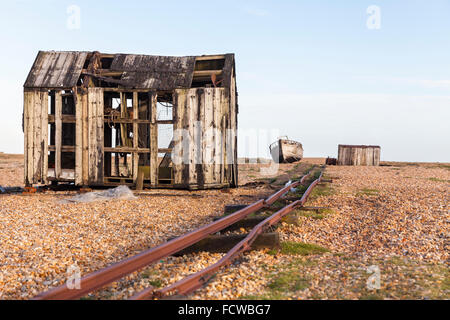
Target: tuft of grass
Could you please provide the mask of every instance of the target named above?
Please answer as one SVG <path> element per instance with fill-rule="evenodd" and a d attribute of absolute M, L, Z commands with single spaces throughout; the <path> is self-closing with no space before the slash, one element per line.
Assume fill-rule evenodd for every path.
<path fill-rule="evenodd" d="M 297 258 L 285 265 L 281 272 L 278 268 L 272 270 L 273 272 L 270 276 L 270 280 L 264 291 L 260 294 L 243 296 L 239 299 L 252 300 L 285 300 L 297 291 L 304 290 L 310 286 L 310 278 L 305 276 L 304 272 L 301 271 L 301 266 L 314 266 L 317 262 L 301 257 L 303 258 Z"/>
<path fill-rule="evenodd" d="M 301 213 L 299 215 L 312 218 L 313 219 L 320 220 L 325 218 L 325 215 L 318 213 L 314 211 L 301 211 Z"/>
<path fill-rule="evenodd" d="M 439 163 L 434 166 L 436 168 L 441 168 L 445 169 L 450 170 L 450 165 L 448 164 L 441 164 Z"/>
<path fill-rule="evenodd" d="M 285 201 L 281 199 L 282 200 L 278 200 L 274 202 L 270 208 L 270 209 L 275 210 L 280 209 L 286 206 L 286 202 Z"/>
<path fill-rule="evenodd" d="M 433 177 L 429 178 L 428 179 L 428 180 L 436 182 L 450 182 L 450 180 L 446 180 Z"/>
<path fill-rule="evenodd" d="M 333 209 L 325 208 L 317 211 L 315 210 L 296 210 L 295 213 L 296 215 L 313 218 L 314 219 L 322 219 L 324 218 L 328 215 L 333 214 L 335 213 Z"/>
<path fill-rule="evenodd" d="M 308 199 L 315 199 L 319 197 L 325 196 L 329 196 L 334 194 L 335 192 L 335 190 L 331 187 L 329 183 L 326 183 L 322 185 L 317 185 L 313 190 L 310 195 L 310 198 Z"/>
<path fill-rule="evenodd" d="M 281 293 L 304 290 L 309 287 L 309 281 L 300 274 L 294 270 L 290 270 L 283 272 L 278 275 L 268 284 L 268 288 L 272 290 L 272 291 L 276 291 Z"/>
<path fill-rule="evenodd" d="M 379 192 L 379 190 L 375 189 L 363 188 L 365 189 L 361 189 L 357 194 L 357 196 L 365 195 L 372 196 L 377 195 Z"/>
<path fill-rule="evenodd" d="M 323 247 L 313 244 L 298 242 L 287 241 L 281 243 L 281 247 L 279 250 L 271 249 L 268 253 L 273 255 L 279 252 L 286 255 L 300 255 L 304 256 L 308 255 L 325 253 L 330 251 Z"/>
<path fill-rule="evenodd" d="M 154 287 L 157 288 L 163 287 L 162 286 L 162 281 L 158 279 L 153 280 L 149 281 L 149 284 Z"/>

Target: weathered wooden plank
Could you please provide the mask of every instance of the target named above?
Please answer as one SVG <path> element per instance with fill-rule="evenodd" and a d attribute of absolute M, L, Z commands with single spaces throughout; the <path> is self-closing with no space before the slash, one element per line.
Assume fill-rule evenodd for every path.
<path fill-rule="evenodd" d="M 83 117 L 82 96 L 80 93 L 74 93 L 75 105 L 75 113 L 76 121 L 75 136 L 76 134 L 75 141 L 75 185 L 82 185 L 83 181 L 82 176 L 82 163 L 83 153 L 82 148 L 83 144 L 82 141 L 83 131 L 82 133 L 83 127 Z"/>
<path fill-rule="evenodd" d="M 62 131 L 62 102 L 61 91 L 57 90 L 59 91 L 55 91 L 55 145 L 56 149 L 55 154 L 55 178 L 59 180 L 61 173 L 61 163 Z"/>
<path fill-rule="evenodd" d="M 152 186 L 156 186 L 158 183 L 158 142 L 157 107 L 157 96 L 156 92 L 152 92 L 149 97 L 150 105 L 149 104 L 150 110 L 150 122 L 151 120 L 150 129 L 150 180 Z"/>
<path fill-rule="evenodd" d="M 88 163 L 89 177 L 88 175 L 89 184 L 95 183 L 96 179 L 96 171 L 97 171 L 95 167 L 96 163 L 96 135 L 97 131 L 96 120 L 96 116 L 95 118 L 97 108 L 96 105 L 96 100 L 95 93 L 93 88 L 88 88 L 88 156 Z"/>
<path fill-rule="evenodd" d="M 233 107 L 228 96 L 227 97 L 228 92 L 224 89 L 222 92 L 222 107 L 223 111 L 222 118 L 222 126 L 223 130 L 222 135 L 222 154 L 221 158 L 222 162 L 221 173 L 221 181 L 224 183 L 229 183 L 232 187 L 232 171 L 234 167 L 233 162 L 234 164 L 233 153 L 234 153 L 233 146 L 233 132 L 231 124 L 232 122 L 232 114 L 233 114 L 231 110 Z"/>
<path fill-rule="evenodd" d="M 34 166 L 34 175 L 33 180 L 36 184 L 41 181 L 42 171 L 42 149 L 41 145 L 42 123 L 42 91 L 35 91 L 34 108 L 34 119 L 33 117 L 34 125 L 34 144 L 33 148 Z"/>
<path fill-rule="evenodd" d="M 24 168 L 25 172 L 25 185 L 32 185 L 33 183 L 33 129 L 33 123 L 32 119 L 34 102 L 34 91 L 24 91 L 24 130 L 25 142 L 24 149 L 25 156 L 24 160 L 25 164 Z"/>
<path fill-rule="evenodd" d="M 174 93 L 174 99 L 173 103 L 174 107 L 174 147 L 174 151 L 175 159 L 173 159 L 174 181 L 174 185 L 182 185 L 183 181 L 183 151 L 183 122 L 186 104 L 186 89 L 177 89 Z"/>
<path fill-rule="evenodd" d="M 203 126 L 202 131 L 201 147 L 202 159 L 201 157 L 203 174 L 204 179 L 203 184 L 214 183 L 213 173 L 214 161 L 215 142 L 214 121 L 215 104 L 214 97 L 214 88 L 205 88 L 203 98 L 203 105 L 202 112 L 200 115 L 200 122 Z"/>
<path fill-rule="evenodd" d="M 28 117 L 27 113 L 28 113 L 27 109 L 28 103 L 28 92 L 24 90 L 23 101 L 23 116 L 22 114 L 23 120 L 24 141 L 24 183 L 26 187 L 28 184 L 28 180 L 27 176 L 28 172 L 27 173 L 28 167 L 27 161 L 28 159 L 28 153 L 27 146 L 28 142 L 27 131 L 28 122 L 27 117 Z"/>
<path fill-rule="evenodd" d="M 52 88 L 70 88 L 75 86 L 80 74 L 88 52 L 48 52 L 40 51 L 37 56 L 32 68 L 28 76 L 24 86 L 29 88 L 33 87 Z"/>
<path fill-rule="evenodd" d="M 139 148 L 121 147 L 105 147 L 103 148 L 104 152 L 111 152 L 130 153 L 134 153 L 132 152 L 141 153 L 151 153 L 151 148 Z"/>
<path fill-rule="evenodd" d="M 201 96 L 204 90 L 198 89 L 191 89 L 189 95 L 189 105 L 186 111 L 185 115 L 189 121 L 188 129 L 189 137 L 189 163 L 188 180 L 188 184 L 198 184 L 197 170 L 197 166 L 200 160 L 197 152 L 198 134 L 200 131 L 198 117 L 199 113 L 199 109 L 201 109 Z"/>
<path fill-rule="evenodd" d="M 44 90 L 42 97 L 42 104 L 41 108 L 42 116 L 41 115 L 42 124 L 41 128 L 42 128 L 41 142 L 42 156 L 42 164 L 43 162 L 42 171 L 42 180 L 44 184 L 48 184 L 48 90 Z"/>
<path fill-rule="evenodd" d="M 82 97 L 81 101 L 82 105 L 82 184 L 86 186 L 89 184 L 89 129 L 88 94 L 87 92 L 83 92 L 81 97 Z"/>
<path fill-rule="evenodd" d="M 213 157 L 214 161 L 212 169 L 213 173 L 213 179 L 214 183 L 223 183 L 223 165 L 224 161 L 223 144 L 223 132 L 226 132 L 226 128 L 222 120 L 225 112 L 227 111 L 223 107 L 223 98 L 222 94 L 224 90 L 223 88 L 214 88 L 213 91 L 214 94 L 213 99 L 213 121 L 214 139 L 213 146 L 214 144 Z"/>
<path fill-rule="evenodd" d="M 63 114 L 62 117 L 62 122 L 67 123 L 76 123 L 76 116 L 71 115 L 67 115 Z M 55 116 L 53 115 L 48 115 L 48 122 L 50 123 L 54 123 L 55 121 Z"/>
<path fill-rule="evenodd" d="M 202 56 L 198 56 L 194 59 L 197 61 L 212 60 L 214 60 L 225 59 L 225 55 L 204 55 Z"/>
<path fill-rule="evenodd" d="M 233 131 L 227 134 L 230 136 L 231 144 L 227 146 L 227 160 L 229 167 L 229 179 L 233 186 L 238 187 L 238 172 L 237 149 L 237 132 L 236 132 L 238 125 L 238 104 L 235 73 L 235 69 L 233 65 L 231 75 L 231 82 L 229 92 L 230 94 L 228 99 L 229 103 L 228 107 L 229 109 L 229 121 L 230 125 L 229 129 Z M 233 58 L 234 61 L 234 55 Z"/>
<path fill-rule="evenodd" d="M 103 184 L 103 164 L 104 142 L 103 99 L 103 93 L 102 88 L 88 88 L 88 125 L 89 131 L 88 140 L 88 151 L 89 155 L 88 159 L 89 173 L 89 177 L 88 179 L 90 184 Z"/>
<path fill-rule="evenodd" d="M 133 153 L 133 182 L 137 184 L 138 173 L 138 169 L 139 157 L 138 153 L 134 152 Z M 138 94 L 137 92 L 133 92 L 133 120 L 137 120 L 138 118 Z M 133 148 L 138 148 L 138 142 L 139 134 L 138 125 L 135 121 L 133 124 Z"/>
<path fill-rule="evenodd" d="M 64 152 L 75 152 L 76 150 L 76 146 L 63 146 L 65 145 L 61 146 L 61 151 Z M 53 145 L 49 145 L 48 148 L 49 151 L 56 151 L 56 147 Z"/>
<path fill-rule="evenodd" d="M 104 94 L 102 88 L 95 88 L 96 94 L 97 109 L 96 116 L 97 133 L 96 135 L 97 139 L 96 148 L 96 163 L 97 161 L 96 168 L 96 184 L 103 184 L 104 170 Z"/>

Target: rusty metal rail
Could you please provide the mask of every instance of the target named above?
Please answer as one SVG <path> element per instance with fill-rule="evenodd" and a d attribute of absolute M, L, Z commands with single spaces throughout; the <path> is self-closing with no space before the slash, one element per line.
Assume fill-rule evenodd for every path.
<path fill-rule="evenodd" d="M 266 199 L 262 199 L 221 219 L 155 247 L 142 252 L 136 255 L 113 264 L 103 269 L 96 271 L 85 276 L 80 279 L 80 289 L 70 289 L 65 284 L 38 295 L 33 300 L 61 300 L 76 299 L 117 280 L 133 272 L 137 271 L 150 264 L 190 246 L 212 234 L 216 233 L 255 212 L 261 209 L 270 207 L 274 202 L 280 198 L 289 190 L 303 183 L 313 170 L 311 170 L 299 180 L 292 183 L 284 187 Z"/>
<path fill-rule="evenodd" d="M 238 256 L 242 253 L 250 249 L 251 245 L 261 233 L 277 223 L 286 215 L 296 208 L 305 204 L 314 187 L 321 181 L 323 172 L 321 173 L 318 179 L 312 182 L 300 200 L 295 201 L 281 209 L 254 227 L 247 237 L 240 242 L 235 246 L 222 258 L 214 264 L 206 268 L 162 289 L 156 290 L 152 287 L 150 287 L 134 295 L 131 299 L 134 300 L 142 300 L 152 298 L 162 298 L 172 294 L 185 295 L 201 287 L 221 268 L 231 263 Z"/>

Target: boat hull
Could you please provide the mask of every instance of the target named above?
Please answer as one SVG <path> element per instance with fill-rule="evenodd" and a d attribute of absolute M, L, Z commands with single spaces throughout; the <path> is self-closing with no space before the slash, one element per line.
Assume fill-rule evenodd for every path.
<path fill-rule="evenodd" d="M 280 139 L 275 143 L 271 145 L 270 150 L 273 161 L 279 163 L 290 163 L 298 161 L 303 158 L 303 151 L 302 144 L 296 141 L 283 139 Z"/>

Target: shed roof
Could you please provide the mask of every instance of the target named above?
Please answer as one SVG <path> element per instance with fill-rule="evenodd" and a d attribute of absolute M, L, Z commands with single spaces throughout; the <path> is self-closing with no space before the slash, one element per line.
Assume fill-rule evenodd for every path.
<path fill-rule="evenodd" d="M 115 71 L 124 71 L 121 80 L 121 85 L 128 87 L 168 90 L 176 88 L 189 88 L 191 84 L 195 65 L 195 57 L 192 56 L 184 57 L 154 56 L 146 55 L 122 54 L 117 54 L 114 57 L 110 70 Z"/>
<path fill-rule="evenodd" d="M 52 51 L 48 52 L 40 51 L 39 52 L 25 82 L 24 87 L 33 88 L 55 88 L 59 87 L 64 88 L 69 88 L 76 85 L 79 78 L 88 53 L 89 52 L 56 52 Z"/>
<path fill-rule="evenodd" d="M 126 54 L 112 54 L 112 63 L 108 70 L 123 72 L 119 81 L 121 87 L 143 89 L 170 90 L 177 88 L 190 88 L 194 72 L 196 58 L 199 56 L 186 56 L 182 57 Z M 71 88 L 77 85 L 78 80 L 82 74 L 83 68 L 87 63 L 86 59 L 90 57 L 90 52 L 66 51 L 61 52 L 49 51 L 39 51 L 39 52 L 23 87 L 30 88 Z M 234 54 L 223 55 L 225 61 L 223 70 L 223 74 L 227 75 L 231 74 L 231 67 L 234 66 Z M 228 84 L 227 78 L 223 84 Z M 200 56 L 204 58 L 209 56 Z"/>
<path fill-rule="evenodd" d="M 376 145 L 345 145 L 339 144 L 338 147 L 349 148 L 380 148 L 380 146 Z"/>

